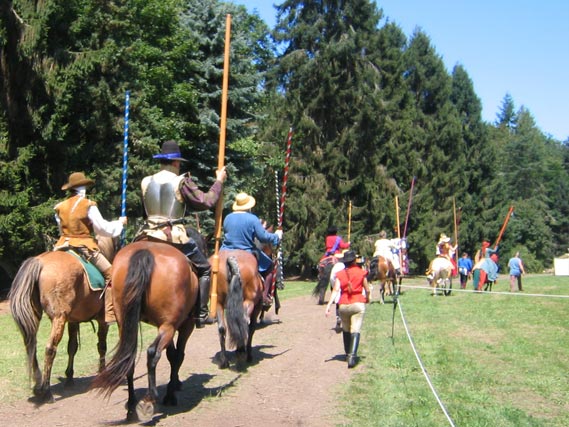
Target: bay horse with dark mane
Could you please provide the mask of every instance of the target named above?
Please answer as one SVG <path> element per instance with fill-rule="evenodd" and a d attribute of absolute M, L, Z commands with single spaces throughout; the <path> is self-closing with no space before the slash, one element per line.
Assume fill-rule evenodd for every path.
<path fill-rule="evenodd" d="M 237 354 L 245 354 L 247 362 L 252 362 L 252 339 L 258 322 L 263 310 L 263 279 L 258 271 L 258 263 L 256 257 L 250 252 L 243 250 L 220 250 L 219 255 L 219 268 L 217 286 L 217 303 L 216 312 L 220 345 L 220 368 L 227 368 L 229 363 L 226 353 L 226 337 L 229 336 L 229 343 L 236 348 Z M 210 263 L 214 262 L 211 256 Z"/>
<path fill-rule="evenodd" d="M 398 279 L 395 269 L 390 261 L 381 256 L 371 258 L 368 279 L 370 284 L 374 281 L 380 281 L 380 303 L 384 305 L 385 299 L 384 301 L 385 294 L 390 295 L 394 295 Z"/>
<path fill-rule="evenodd" d="M 96 376 L 92 386 L 108 397 L 121 385 L 126 376 L 128 387 L 127 420 L 132 421 L 137 419 L 143 422 L 151 421 L 159 394 L 156 383 L 156 367 L 165 348 L 171 371 L 170 378 L 163 401 L 164 405 L 177 405 L 177 399 L 175 394 L 181 387 L 179 371 L 185 355 L 185 346 L 195 326 L 194 311 L 198 295 L 198 279 L 186 257 L 179 249 L 167 243 L 141 240 L 128 245 L 119 251 L 114 260 L 112 281 L 114 307 L 120 334 L 119 342 L 114 355 L 103 371 Z M 158 328 L 156 337 L 147 349 L 148 389 L 146 394 L 138 403 L 134 388 L 134 373 L 138 344 L 138 330 L 140 320 Z"/>
<path fill-rule="evenodd" d="M 79 323 L 95 320 L 98 325 L 98 334 L 99 370 L 104 369 L 107 346 L 106 342 L 108 329 L 104 316 L 104 300 L 101 289 L 93 289 L 83 266 L 78 256 L 66 251 L 50 251 L 27 259 L 20 267 L 13 281 L 9 295 L 11 313 L 22 335 L 26 348 L 28 371 L 34 382 L 33 390 L 34 400 L 38 403 L 45 403 L 54 401 L 50 386 L 51 370 L 67 323 L 69 338 L 67 349 L 68 353 L 68 363 L 65 371 L 66 379 L 65 386 L 73 385 L 74 359 L 78 349 Z M 37 335 L 41 319 L 44 311 L 51 322 L 51 331 L 46 345 L 43 372 L 39 366 L 36 353 L 37 347 Z M 99 246 L 107 259 L 112 260 L 114 253 L 113 238 L 98 238 Z"/>

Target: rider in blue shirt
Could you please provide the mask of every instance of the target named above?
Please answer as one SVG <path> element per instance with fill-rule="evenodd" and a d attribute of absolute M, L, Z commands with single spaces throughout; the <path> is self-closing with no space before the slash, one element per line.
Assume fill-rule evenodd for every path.
<path fill-rule="evenodd" d="M 220 250 L 231 250 L 235 249 L 244 250 L 254 253 L 258 260 L 258 267 L 259 271 L 265 280 L 265 288 L 263 297 L 263 301 L 266 306 L 271 304 L 270 297 L 268 293 L 270 287 L 267 279 L 272 270 L 273 266 L 272 259 L 258 248 L 255 241 L 256 240 L 263 244 L 270 244 L 273 246 L 277 246 L 282 238 L 282 230 L 278 230 L 274 233 L 268 232 L 264 227 L 260 219 L 249 211 L 254 207 L 256 202 L 253 197 L 245 193 L 238 193 L 232 207 L 233 212 L 225 217 L 223 223 L 224 239 L 222 244 Z"/>

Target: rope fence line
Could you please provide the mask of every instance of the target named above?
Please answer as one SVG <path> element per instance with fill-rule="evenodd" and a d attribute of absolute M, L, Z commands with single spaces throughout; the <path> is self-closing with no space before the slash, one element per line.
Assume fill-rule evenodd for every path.
<path fill-rule="evenodd" d="M 454 427 L 455 425 L 439 396 L 436 390 L 433 385 L 431 380 L 416 348 L 408 327 L 404 314 L 402 306 L 401 301 L 398 301 L 397 304 L 406 333 L 410 344 L 417 360 L 425 378 L 428 384 L 440 407 L 448 421 L 450 425 Z"/>
<path fill-rule="evenodd" d="M 450 426 L 455 426 L 455 425 L 446 408 L 439 396 L 435 388 L 419 354 L 412 338 L 405 316 L 399 295 L 396 295 L 394 302 L 394 315 L 396 307 L 398 307 L 408 340 L 419 365 L 433 395 L 448 421 Z M 515 292 L 481 291 L 462 289 L 452 289 L 452 291 L 476 294 L 489 294 L 515 296 L 537 297 L 544 298 L 569 298 L 569 295 L 556 295 L 538 294 Z M 399 286 L 411 289 L 418 289 L 433 290 L 433 286 L 407 285 L 402 284 Z M 394 324 L 392 323 L 392 339 L 393 337 L 393 328 Z"/>
<path fill-rule="evenodd" d="M 522 292 L 514 292 L 492 291 L 478 291 L 458 288 L 458 289 L 453 288 L 451 292 L 459 292 L 477 294 L 486 294 L 505 295 L 518 297 L 530 297 L 553 298 L 569 298 L 569 295 L 560 295 L 542 294 L 538 294 Z M 421 289 L 432 290 L 435 289 L 431 286 L 411 285 L 406 285 L 402 284 L 400 285 L 402 288 L 413 289 Z"/>

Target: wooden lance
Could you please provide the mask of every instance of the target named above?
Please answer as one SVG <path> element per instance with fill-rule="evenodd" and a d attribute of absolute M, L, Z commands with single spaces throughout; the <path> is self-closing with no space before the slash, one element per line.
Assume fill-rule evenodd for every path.
<path fill-rule="evenodd" d="M 400 208 L 399 210 L 398 196 L 395 196 L 395 208 L 396 220 L 397 234 L 399 245 L 400 246 L 401 245 L 401 236 L 400 227 L 399 214 Z M 399 252 L 398 250 L 399 258 L 400 271 L 403 271 L 403 267 L 402 252 L 401 247 L 400 247 L 399 247 Z"/>
<path fill-rule="evenodd" d="M 458 265 L 458 224 L 456 206 L 455 199 L 453 196 L 453 208 L 454 228 L 454 240 L 456 249 L 454 255 L 455 260 Z"/>
<path fill-rule="evenodd" d="M 226 18 L 225 47 L 224 56 L 224 65 L 222 91 L 221 113 L 220 124 L 220 135 L 218 161 L 218 171 L 224 167 L 226 130 L 228 86 L 229 78 L 229 64 L 230 42 L 231 20 L 231 15 L 227 13 Z M 212 272 L 211 283 L 210 306 L 210 317 L 215 317 L 217 310 L 217 284 L 219 269 L 219 249 L 221 237 L 223 202 L 223 193 L 222 191 L 216 204 L 215 221 L 215 245 L 214 254 L 212 258 Z"/>
<path fill-rule="evenodd" d="M 349 201 L 348 212 L 348 232 L 347 236 L 348 242 L 351 242 L 351 221 L 352 207 L 352 203 L 353 202 Z"/>
<path fill-rule="evenodd" d="M 505 230 L 510 218 L 513 213 L 514 209 L 514 206 L 510 206 L 509 210 L 507 214 L 504 222 L 495 243 L 494 244 L 494 249 L 496 250 Z"/>
<path fill-rule="evenodd" d="M 412 180 L 410 190 L 405 221 L 403 233 L 403 238 L 406 238 L 407 234 L 408 221 L 409 219 L 410 211 L 412 202 L 414 186 L 415 182 L 415 177 L 413 177 Z"/>

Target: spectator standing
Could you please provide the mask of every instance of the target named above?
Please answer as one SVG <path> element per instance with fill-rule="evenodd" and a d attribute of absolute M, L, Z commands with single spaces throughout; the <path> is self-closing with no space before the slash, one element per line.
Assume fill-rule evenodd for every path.
<path fill-rule="evenodd" d="M 509 261 L 508 265 L 509 269 L 510 281 L 510 291 L 514 293 L 516 282 L 517 282 L 518 291 L 523 291 L 522 286 L 522 274 L 525 274 L 525 271 L 522 260 L 521 261 L 519 250 Z"/>
<path fill-rule="evenodd" d="M 467 280 L 471 273 L 473 268 L 473 264 L 472 260 L 466 252 L 464 252 L 461 257 L 458 261 L 458 268 L 460 276 L 460 281 L 461 289 L 466 289 Z"/>

